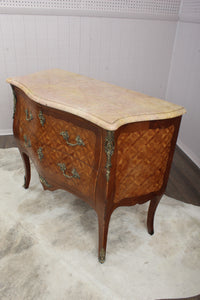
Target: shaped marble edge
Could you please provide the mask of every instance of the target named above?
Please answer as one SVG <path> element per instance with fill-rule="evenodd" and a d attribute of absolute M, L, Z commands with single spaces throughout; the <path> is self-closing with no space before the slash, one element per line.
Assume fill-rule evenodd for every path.
<path fill-rule="evenodd" d="M 167 101 L 152 97 L 148 96 L 147 95 L 123 88 L 101 81 L 89 78 L 88 77 L 65 71 L 57 69 L 52 69 L 54 70 L 50 70 L 36 73 L 21 77 L 13 77 L 6 80 L 8 83 L 13 85 L 19 88 L 30 98 L 34 101 L 45 106 L 51 107 L 57 109 L 68 112 L 83 118 L 107 130 L 111 130 L 112 131 L 116 130 L 123 125 L 130 123 L 142 121 L 159 120 L 172 118 L 183 115 L 186 111 L 183 107 L 174 104 Z M 58 101 L 53 101 L 47 98 L 42 97 L 38 95 L 26 85 L 22 82 L 23 78 L 30 77 L 33 75 L 41 76 L 43 73 L 45 78 L 45 72 L 47 74 L 55 72 L 66 72 L 67 75 L 76 76 L 79 78 L 84 78 L 89 81 L 98 83 L 103 84 L 110 89 L 112 88 L 116 88 L 125 93 L 126 91 L 134 93 L 142 99 L 137 99 L 137 102 L 141 100 L 147 101 L 147 104 L 150 108 L 152 103 L 148 104 L 149 100 L 158 102 L 159 107 L 163 102 L 163 107 L 167 105 L 171 107 L 169 110 L 158 111 L 147 113 L 149 112 L 139 112 L 129 116 L 122 116 L 123 111 L 121 110 L 119 114 L 119 118 L 114 116 L 114 120 L 110 123 L 108 117 L 104 116 L 101 110 L 101 116 L 89 111 L 85 108 L 83 103 L 82 107 L 74 107 L 68 103 L 62 103 Z M 138 108 L 140 104 L 137 103 Z M 105 102 L 109 102 L 106 99 Z M 124 103 L 119 103 L 122 105 Z"/>

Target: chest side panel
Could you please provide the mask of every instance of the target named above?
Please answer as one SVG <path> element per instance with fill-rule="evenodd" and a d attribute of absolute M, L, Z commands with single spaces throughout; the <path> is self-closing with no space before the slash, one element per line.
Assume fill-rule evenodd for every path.
<path fill-rule="evenodd" d="M 164 182 L 164 178 L 168 163 L 173 135 L 176 127 L 172 124 L 150 128 L 144 124 L 145 125 L 128 132 L 124 132 L 122 131 L 117 140 L 117 155 L 116 172 L 115 191 L 114 202 L 118 202 L 122 199 L 127 198 L 131 198 L 149 194 L 160 190 Z"/>

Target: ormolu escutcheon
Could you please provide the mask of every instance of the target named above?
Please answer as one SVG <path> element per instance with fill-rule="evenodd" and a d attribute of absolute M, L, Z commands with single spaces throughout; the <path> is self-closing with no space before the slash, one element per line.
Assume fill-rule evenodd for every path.
<path fill-rule="evenodd" d="M 45 122 L 45 117 L 43 115 L 42 110 L 41 112 L 40 110 L 38 115 L 41 125 L 44 126 Z"/>
<path fill-rule="evenodd" d="M 39 176 L 40 182 L 46 186 L 46 187 L 51 188 L 52 186 L 47 182 L 45 178 L 40 175 Z"/>
<path fill-rule="evenodd" d="M 31 112 L 28 112 L 28 109 L 25 110 L 26 117 L 26 121 L 29 121 L 33 120 L 33 117 Z"/>
<path fill-rule="evenodd" d="M 41 161 L 44 156 L 43 152 L 42 151 L 42 147 L 38 147 L 40 148 L 37 150 L 38 156 L 40 160 Z"/>
<path fill-rule="evenodd" d="M 111 162 L 111 158 L 114 152 L 115 145 L 114 138 L 114 132 L 112 131 L 107 131 L 107 134 L 105 140 L 105 152 L 107 156 L 106 167 L 105 165 L 106 173 L 106 177 L 108 183 L 110 176 L 110 170 L 112 165 Z"/>
<path fill-rule="evenodd" d="M 15 115 L 16 109 L 17 100 L 15 92 L 13 87 L 12 86 L 13 96 L 13 104 L 14 102 L 13 111 L 13 120 Z"/>
<path fill-rule="evenodd" d="M 26 148 L 31 147 L 31 143 L 29 139 L 28 139 L 26 135 L 24 135 L 24 145 Z"/>

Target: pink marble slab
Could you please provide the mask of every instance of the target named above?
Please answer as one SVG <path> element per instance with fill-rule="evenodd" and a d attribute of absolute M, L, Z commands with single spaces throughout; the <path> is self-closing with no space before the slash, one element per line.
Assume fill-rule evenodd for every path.
<path fill-rule="evenodd" d="M 41 104 L 77 115 L 96 124 L 108 130 L 115 130 L 125 124 L 134 122 L 161 119 L 173 118 L 181 115 L 186 112 L 184 108 L 175 104 L 140 93 L 87 77 L 59 69 L 43 71 L 25 76 L 8 78 L 7 82 L 22 89 L 31 99 Z"/>

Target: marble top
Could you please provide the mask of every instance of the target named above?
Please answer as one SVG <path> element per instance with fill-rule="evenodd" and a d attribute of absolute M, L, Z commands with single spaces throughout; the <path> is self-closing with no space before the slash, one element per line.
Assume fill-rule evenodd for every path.
<path fill-rule="evenodd" d="M 43 71 L 25 76 L 8 78 L 6 82 L 18 87 L 22 90 L 33 100 L 41 104 L 77 115 L 96 124 L 101 127 L 108 130 L 115 130 L 124 124 L 141 121 L 154 120 L 173 118 L 181 115 L 186 112 L 184 108 L 175 104 L 140 93 L 87 77 L 59 69 Z"/>

